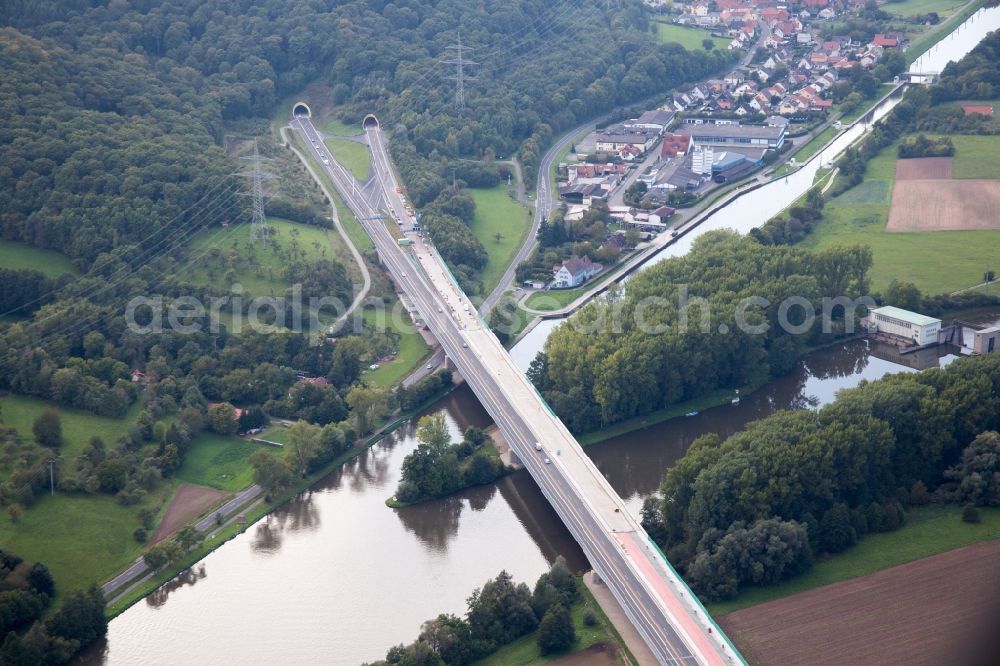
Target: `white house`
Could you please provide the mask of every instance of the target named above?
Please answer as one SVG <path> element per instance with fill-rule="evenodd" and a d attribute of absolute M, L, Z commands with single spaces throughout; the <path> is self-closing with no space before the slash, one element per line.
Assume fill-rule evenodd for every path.
<path fill-rule="evenodd" d="M 582 284 L 587 280 L 602 271 L 603 265 L 591 262 L 589 258 L 585 257 L 574 257 L 555 268 L 554 275 L 553 288 L 573 288 Z"/>
<path fill-rule="evenodd" d="M 885 306 L 871 310 L 868 320 L 868 328 L 872 330 L 913 341 L 917 346 L 922 346 L 936 343 L 941 326 L 941 320 L 892 306 Z"/>

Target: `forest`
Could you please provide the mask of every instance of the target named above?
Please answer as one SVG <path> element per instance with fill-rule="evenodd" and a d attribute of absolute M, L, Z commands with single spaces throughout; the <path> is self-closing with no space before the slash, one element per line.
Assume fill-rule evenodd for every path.
<path fill-rule="evenodd" d="M 846 313 L 841 307 L 831 311 L 829 332 L 822 331 L 821 302 L 824 297 L 858 297 L 867 293 L 871 253 L 867 248 L 848 247 L 813 253 L 799 248 L 766 246 L 730 231 L 717 231 L 698 238 L 687 255 L 663 261 L 637 274 L 623 289 L 601 302 L 592 302 L 553 332 L 527 374 L 571 430 L 585 432 L 718 390 L 754 386 L 785 373 L 807 348 L 833 338 L 860 313 Z M 781 301 L 791 297 L 803 298 L 808 305 L 788 311 L 790 325 L 806 327 L 793 335 L 777 324 Z M 748 298 L 765 298 L 768 304 L 740 311 L 739 304 Z M 767 329 L 760 334 L 751 332 L 757 326 Z M 749 326 L 737 325 L 744 315 Z"/>
<path fill-rule="evenodd" d="M 959 359 L 944 368 L 893 375 L 840 392 L 835 401 L 819 410 L 782 411 L 749 424 L 743 431 L 724 440 L 714 434 L 701 436 L 667 473 L 659 496 L 648 499 L 643 510 L 643 525 L 702 598 L 712 601 L 734 597 L 742 586 L 773 583 L 809 569 L 815 557 L 848 549 L 865 534 L 896 529 L 905 522 L 908 509 L 932 502 L 951 502 L 969 506 L 1000 506 L 1000 404 L 1000 359 L 990 356 Z"/>

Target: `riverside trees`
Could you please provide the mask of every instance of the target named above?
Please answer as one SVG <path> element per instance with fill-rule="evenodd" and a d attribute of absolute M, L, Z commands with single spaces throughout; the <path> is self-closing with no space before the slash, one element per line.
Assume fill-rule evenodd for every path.
<path fill-rule="evenodd" d="M 871 251 L 860 247 L 835 248 L 817 253 L 793 247 L 767 247 L 734 232 L 718 231 L 699 237 L 688 255 L 663 261 L 635 275 L 621 293 L 584 307 L 569 324 L 557 328 L 546 342 L 545 353 L 528 374 L 570 429 L 582 432 L 654 411 L 719 389 L 755 385 L 786 372 L 806 349 L 854 325 L 857 314 L 837 307 L 826 320 L 822 315 L 822 300 L 825 296 L 854 298 L 867 293 Z M 800 304 L 785 311 L 782 305 L 788 298 Z"/>
<path fill-rule="evenodd" d="M 670 560 L 685 569 L 696 592 L 710 600 L 732 597 L 743 583 L 767 584 L 807 569 L 814 555 L 842 551 L 867 532 L 889 531 L 902 525 L 911 496 L 922 502 L 928 488 L 937 500 L 990 505 L 1000 503 L 997 427 L 1000 423 L 1000 356 L 959 359 L 944 369 L 894 375 L 839 393 L 837 400 L 819 410 L 784 411 L 748 425 L 745 430 L 723 441 L 716 435 L 701 436 L 666 475 L 659 498 L 646 503 L 642 520 L 652 537 L 667 549 Z M 805 535 L 811 548 L 803 549 Z"/>

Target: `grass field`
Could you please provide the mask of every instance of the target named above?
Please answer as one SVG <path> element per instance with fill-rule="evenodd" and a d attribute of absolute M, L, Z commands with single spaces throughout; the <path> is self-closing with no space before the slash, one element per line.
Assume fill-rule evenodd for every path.
<path fill-rule="evenodd" d="M 508 194 L 507 184 L 501 184 L 491 188 L 470 188 L 466 191 L 473 197 L 476 203 L 475 217 L 470 224 L 470 228 L 483 245 L 488 254 L 488 262 L 479 275 L 483 283 L 483 293 L 488 294 L 497 284 L 515 255 L 530 227 L 530 210 L 522 206 Z M 501 234 L 500 240 L 495 239 L 497 232 Z"/>
<path fill-rule="evenodd" d="M 906 62 L 911 65 L 923 54 L 932 48 L 935 44 L 948 35 L 963 22 L 986 4 L 986 0 L 974 0 L 960 10 L 953 11 L 949 17 L 936 26 L 932 26 L 920 36 L 913 39 L 905 52 Z M 916 3 L 922 2 L 930 2 L 934 0 L 912 0 Z"/>
<path fill-rule="evenodd" d="M 905 0 L 901 2 L 890 2 L 880 7 L 885 12 L 906 17 L 934 12 L 943 18 L 950 15 L 965 4 L 966 0 Z"/>
<path fill-rule="evenodd" d="M 59 452 L 59 468 L 65 471 L 71 471 L 76 458 L 94 435 L 101 437 L 108 449 L 113 448 L 118 439 L 123 436 L 136 419 L 141 411 L 141 401 L 137 401 L 121 419 L 98 416 L 89 412 L 62 407 L 51 402 L 31 397 L 10 394 L 0 400 L 0 418 L 3 426 L 15 428 L 24 439 L 33 440 L 32 425 L 37 416 L 47 409 L 54 409 L 59 413 L 62 426 L 63 444 Z"/>
<path fill-rule="evenodd" d="M 1000 161 L 996 158 L 1000 148 L 1000 136 L 995 135 L 987 136 L 949 135 L 955 147 L 955 153 L 952 165 L 952 177 L 966 179 L 1000 179 Z"/>
<path fill-rule="evenodd" d="M 982 230 L 906 233 L 886 232 L 892 186 L 894 182 L 897 147 L 894 143 L 869 162 L 864 183 L 827 202 L 823 218 L 803 242 L 806 247 L 820 249 L 838 245 L 861 244 L 871 246 L 875 258 L 871 274 L 872 289 L 882 291 L 893 278 L 914 282 L 925 294 L 948 293 L 980 283 L 984 271 L 995 267 L 1000 256 L 1000 231 Z M 958 146 L 956 145 L 955 169 L 959 168 Z M 974 162 L 979 159 L 967 152 L 967 160 Z"/>
<path fill-rule="evenodd" d="M 413 371 L 418 368 L 420 364 L 430 353 L 430 349 L 408 317 L 404 313 L 405 323 L 396 321 L 394 317 L 388 315 L 386 323 L 390 326 L 400 335 L 398 352 L 392 360 L 381 365 L 377 370 L 365 372 L 365 381 L 371 385 L 384 388 L 390 388 L 400 382 Z M 365 309 L 362 314 L 366 322 L 373 325 L 376 321 L 376 312 L 371 309 Z M 393 312 L 390 305 L 389 313 Z"/>
<path fill-rule="evenodd" d="M 815 136 L 797 150 L 792 153 L 796 161 L 800 163 L 805 162 L 814 155 L 837 135 L 840 130 L 836 129 L 831 125 Z"/>
<path fill-rule="evenodd" d="M 616 639 L 612 637 L 610 623 L 584 584 L 578 580 L 577 584 L 581 591 L 582 601 L 574 606 L 571 611 L 577 642 L 568 653 L 572 653 L 584 650 L 598 643 L 616 644 Z M 537 644 L 539 634 L 535 631 L 507 645 L 489 657 L 478 662 L 476 666 L 533 666 L 546 663 L 559 655 L 544 656 L 540 654 Z M 593 608 L 599 619 L 597 625 L 588 628 L 583 622 L 583 615 L 588 604 Z"/>
<path fill-rule="evenodd" d="M 555 310 L 562 309 L 587 292 L 594 284 L 588 283 L 582 287 L 571 289 L 561 289 L 538 291 L 530 295 L 525 301 L 525 305 L 530 308 L 540 311 L 549 312 Z"/>
<path fill-rule="evenodd" d="M 327 133 L 342 136 L 354 136 L 362 134 L 362 128 L 360 123 L 347 124 L 337 118 L 332 118 L 323 125 L 322 130 Z"/>
<path fill-rule="evenodd" d="M 324 142 L 334 158 L 354 175 L 361 182 L 367 181 L 370 176 L 370 164 L 371 160 L 369 148 L 365 145 L 354 141 L 337 139 L 328 139 Z"/>
<path fill-rule="evenodd" d="M 716 616 L 832 583 L 857 577 L 971 544 L 1000 538 L 1000 508 L 980 508 L 982 523 L 970 524 L 961 521 L 961 506 L 932 506 L 909 512 L 905 526 L 893 532 L 873 534 L 865 537 L 853 548 L 815 564 L 811 570 L 805 574 L 777 585 L 746 589 L 735 600 L 707 605 L 707 611 Z"/>
<path fill-rule="evenodd" d="M 188 271 L 187 280 L 195 284 L 218 284 L 229 268 L 226 255 L 235 249 L 237 258 L 233 266 L 233 280 L 243 286 L 244 292 L 256 296 L 281 296 L 291 285 L 282 275 L 282 270 L 293 257 L 303 261 L 335 260 L 337 255 L 333 247 L 342 242 L 334 230 L 269 218 L 272 240 L 269 244 L 250 243 L 251 225 L 241 224 L 222 230 L 214 228 L 199 232 L 191 241 L 192 256 L 201 256 Z"/>
<path fill-rule="evenodd" d="M 102 495 L 68 495 L 44 496 L 24 512 L 16 525 L 5 518 L 0 521 L 0 544 L 28 561 L 42 561 L 49 567 L 54 577 L 59 596 L 85 587 L 92 582 L 109 579 L 126 567 L 142 552 L 144 546 L 134 540 L 132 533 L 139 525 L 138 510 L 143 507 L 157 508 L 173 494 L 173 484 L 165 483 L 147 495 L 140 505 L 124 507 L 113 497 Z"/>
<path fill-rule="evenodd" d="M 11 269 L 29 269 L 38 271 L 51 278 L 57 277 L 65 273 L 78 276 L 78 272 L 65 255 L 55 251 L 38 249 L 28 244 L 14 241 L 0 240 L 0 267 Z"/>
<path fill-rule="evenodd" d="M 673 24 L 669 24 L 656 21 L 652 23 L 656 29 L 656 38 L 660 43 L 675 42 L 680 44 L 685 48 L 694 52 L 704 51 L 703 40 L 711 39 L 717 49 L 726 49 L 730 41 L 724 38 L 713 37 L 707 32 L 697 29 L 685 27 Z"/>
<path fill-rule="evenodd" d="M 253 472 L 247 461 L 250 455 L 259 448 L 279 456 L 284 455 L 284 449 L 258 444 L 242 438 L 221 436 L 205 432 L 194 439 L 189 450 L 185 455 L 183 463 L 174 476 L 177 480 L 231 492 L 239 491 L 253 483 Z M 271 439 L 272 428 L 264 431 L 260 436 L 266 439 Z"/>

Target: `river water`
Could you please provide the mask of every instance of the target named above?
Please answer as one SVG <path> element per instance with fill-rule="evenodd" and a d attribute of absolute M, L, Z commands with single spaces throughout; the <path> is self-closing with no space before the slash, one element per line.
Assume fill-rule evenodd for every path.
<path fill-rule="evenodd" d="M 115 664 L 264 663 L 313 662 L 352 665 L 381 658 L 390 646 L 415 639 L 422 621 L 443 612 L 462 614 L 468 593 L 504 568 L 530 584 L 561 553 L 575 569 L 587 566 L 581 552 L 526 472 L 515 473 L 494 484 L 469 490 L 454 497 L 402 510 L 387 509 L 383 501 L 394 492 L 404 456 L 415 448 L 415 422 L 411 422 L 212 553 L 194 567 L 111 621 L 107 638 L 86 653 L 83 662 Z M 698 436 L 712 431 L 727 437 L 749 422 L 780 409 L 818 407 L 832 400 L 838 390 L 894 372 L 904 372 L 949 361 L 933 353 L 903 357 L 865 340 L 854 340 L 818 351 L 801 360 L 790 373 L 739 402 L 662 423 L 587 448 L 588 453 L 637 516 L 643 499 L 656 490 L 664 472 Z M 710 228 L 731 226 L 747 231 L 774 207 L 778 195 L 789 201 L 800 195 L 789 188 L 773 187 L 769 194 L 740 200 L 739 213 L 723 211 L 713 217 Z M 491 419 L 464 386 L 427 411 L 444 413 L 455 439 L 467 425 L 488 426 Z M 525 369 L 558 321 L 544 322 L 512 351 L 517 365 Z M 959 40 L 981 39 L 984 17 L 980 11 Z M 954 59 L 972 46 L 955 47 L 950 41 L 941 50 Z M 812 179 L 808 166 L 800 171 L 803 191 Z M 988 19 L 997 28 L 1000 10 L 989 10 Z M 678 243 L 662 256 L 685 251 Z"/>

